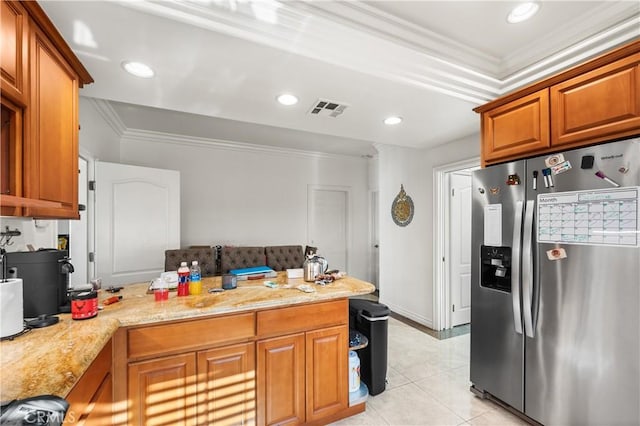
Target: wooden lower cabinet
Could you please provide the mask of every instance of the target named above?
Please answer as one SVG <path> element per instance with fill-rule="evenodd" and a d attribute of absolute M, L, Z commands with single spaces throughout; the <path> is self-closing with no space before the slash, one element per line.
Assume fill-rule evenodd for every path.
<path fill-rule="evenodd" d="M 317 422 L 338 414 L 348 408 L 348 326 L 345 325 L 259 341 L 257 348 L 258 355 L 257 364 L 258 390 L 258 424 L 300 424 Z"/>
<path fill-rule="evenodd" d="M 348 392 L 348 326 L 344 325 L 306 333 L 306 389 L 307 393 L 306 404 L 306 421 L 311 422 L 334 415 L 348 408 L 349 399 Z"/>
<path fill-rule="evenodd" d="M 292 335 L 259 341 L 257 345 L 257 409 L 259 425 L 282 424 L 302 424 L 305 420 L 305 333 L 300 333 Z"/>
<path fill-rule="evenodd" d="M 113 393 L 116 403 L 115 425 L 261 425 L 326 424 L 365 410 L 363 405 L 348 407 L 348 299 L 306 304 L 275 309 L 120 329 L 115 336 Z"/>
<path fill-rule="evenodd" d="M 187 353 L 145 361 L 130 363 L 128 367 L 128 391 L 130 407 L 130 424 L 151 426 L 156 425 L 196 425 L 196 353 Z"/>
<path fill-rule="evenodd" d="M 113 413 L 112 395 L 113 391 L 113 382 L 112 377 L 110 374 L 102 384 L 95 398 L 88 407 L 88 413 L 81 420 L 78 424 L 85 426 L 109 426 L 113 425 L 113 421 L 112 417 Z"/>
<path fill-rule="evenodd" d="M 105 426 L 113 424 L 113 387 L 112 364 L 112 341 L 110 340 L 104 347 L 86 371 L 65 398 L 70 405 L 64 420 L 64 425 Z"/>
<path fill-rule="evenodd" d="M 255 342 L 235 345 L 198 352 L 197 357 L 198 380 L 197 384 L 198 394 L 198 425 L 238 425 L 255 424 L 256 419 L 255 388 Z"/>

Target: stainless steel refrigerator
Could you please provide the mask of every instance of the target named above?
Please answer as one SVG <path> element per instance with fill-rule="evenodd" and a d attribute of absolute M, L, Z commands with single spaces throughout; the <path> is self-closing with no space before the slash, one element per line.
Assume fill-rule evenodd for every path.
<path fill-rule="evenodd" d="M 471 374 L 472 391 L 484 396 L 490 394 L 538 422 L 549 425 L 640 425 L 640 137 L 488 167 L 473 173 L 472 236 Z"/>

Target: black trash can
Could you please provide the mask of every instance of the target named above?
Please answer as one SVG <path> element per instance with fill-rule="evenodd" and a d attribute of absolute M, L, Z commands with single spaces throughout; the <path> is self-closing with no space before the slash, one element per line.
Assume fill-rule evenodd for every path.
<path fill-rule="evenodd" d="M 350 327 L 358 331 L 368 338 L 368 346 L 358 351 L 360 359 L 360 368 L 361 380 L 366 384 L 371 395 L 376 395 L 384 391 L 386 385 L 387 363 L 388 319 L 391 311 L 386 305 L 363 299 L 349 299 Z"/>

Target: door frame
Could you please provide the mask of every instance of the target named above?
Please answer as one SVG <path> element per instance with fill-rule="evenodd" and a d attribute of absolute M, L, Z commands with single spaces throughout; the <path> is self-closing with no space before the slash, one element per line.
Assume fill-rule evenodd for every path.
<path fill-rule="evenodd" d="M 433 224 L 434 245 L 433 250 L 434 255 L 433 262 L 433 329 L 437 331 L 451 328 L 451 314 L 448 308 L 450 304 L 451 280 L 450 274 L 449 243 L 450 225 L 449 221 L 450 209 L 450 185 L 449 174 L 461 170 L 479 168 L 481 163 L 479 157 L 442 165 L 433 169 L 434 195 L 433 201 L 435 214 Z"/>
<path fill-rule="evenodd" d="M 369 190 L 369 197 L 370 224 L 369 229 L 369 271 L 370 277 L 369 282 L 373 283 L 376 289 L 379 290 L 379 190 Z"/>
<path fill-rule="evenodd" d="M 95 238 L 96 234 L 95 221 L 95 191 L 89 189 L 89 182 L 95 181 L 95 157 L 88 151 L 80 146 L 79 151 L 79 157 L 87 162 L 87 194 L 86 207 L 87 229 L 87 239 L 86 243 L 87 259 L 87 274 L 89 280 L 96 278 L 95 262 L 92 261 L 90 253 L 95 253 Z"/>

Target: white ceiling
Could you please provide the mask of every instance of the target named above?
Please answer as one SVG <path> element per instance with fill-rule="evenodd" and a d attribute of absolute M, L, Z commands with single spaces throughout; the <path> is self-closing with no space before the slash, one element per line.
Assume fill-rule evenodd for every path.
<path fill-rule="evenodd" d="M 506 23 L 506 15 L 515 2 L 499 1 L 303 1 L 239 0 L 139 1 L 44 1 L 40 3 L 96 81 L 82 89 L 81 95 L 96 99 L 96 104 L 126 134 L 151 137 L 159 132 L 207 139 L 271 145 L 283 148 L 355 155 L 375 154 L 375 143 L 421 148 L 442 144 L 479 131 L 479 119 L 471 108 L 640 36 L 640 3 L 636 1 L 544 1 L 538 14 L 532 20 L 516 25 Z M 346 111 L 337 118 L 309 115 L 312 104 L 321 98 L 348 104 Z M 125 59 L 148 63 L 156 72 L 154 79 L 140 79 L 123 72 L 121 64 Z M 276 103 L 275 97 L 284 91 L 296 94 L 301 102 L 287 108 Z M 405 119 L 400 126 L 385 126 L 381 120 L 390 115 L 400 115 Z"/>

